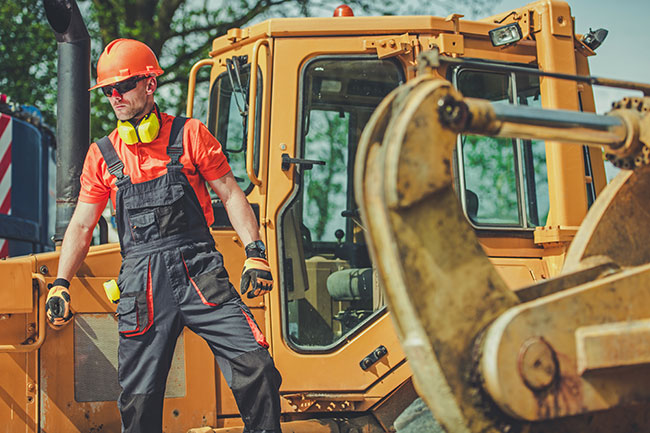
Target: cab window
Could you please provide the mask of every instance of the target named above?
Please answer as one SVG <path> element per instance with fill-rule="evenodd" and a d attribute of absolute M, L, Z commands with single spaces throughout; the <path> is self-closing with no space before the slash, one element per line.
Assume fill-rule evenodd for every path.
<path fill-rule="evenodd" d="M 285 339 L 298 351 L 322 351 L 331 349 L 368 324 L 384 310 L 384 302 L 368 253 L 353 189 L 353 168 L 358 141 L 364 128 L 375 108 L 386 95 L 404 81 L 402 66 L 395 60 L 380 60 L 375 57 L 318 57 L 307 63 L 301 72 L 300 115 L 298 131 L 299 158 L 319 161 L 314 165 L 298 164 L 294 165 L 296 183 L 292 195 L 280 216 L 281 228 L 280 232 L 282 281 L 284 296 Z"/>
<path fill-rule="evenodd" d="M 210 101 L 210 114 L 208 120 L 208 128 L 221 144 L 232 170 L 234 176 L 242 190 L 247 194 L 252 190 L 253 186 L 246 172 L 247 135 L 249 119 L 251 115 L 248 111 L 250 80 L 250 63 L 247 63 L 247 56 L 236 56 L 226 60 L 227 70 L 219 75 L 212 86 Z M 262 99 L 262 71 L 258 68 L 257 100 L 256 104 L 254 141 L 255 155 L 259 156 L 260 131 Z M 254 171 L 259 174 L 259 159 L 255 158 L 254 163 Z M 211 194 L 215 194 L 210 188 Z"/>
<path fill-rule="evenodd" d="M 546 166 L 545 142 L 541 140 L 529 140 L 471 135 L 461 135 L 457 149 L 459 165 L 458 170 L 459 188 L 467 216 L 475 226 L 489 228 L 508 227 L 529 229 L 546 224 L 549 208 L 548 182 Z M 497 104 L 509 104 L 541 107 L 539 79 L 534 75 L 518 73 L 506 73 L 464 69 L 460 69 L 455 72 L 454 79 L 456 86 L 465 96 L 487 99 Z"/>

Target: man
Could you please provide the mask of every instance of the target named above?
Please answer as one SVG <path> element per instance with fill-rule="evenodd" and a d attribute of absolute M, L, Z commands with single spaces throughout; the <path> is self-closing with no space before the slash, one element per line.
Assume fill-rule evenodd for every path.
<path fill-rule="evenodd" d="M 100 88 L 107 97 L 118 120 L 117 129 L 91 146 L 85 160 L 78 203 L 65 234 L 61 249 L 57 278 L 48 295 L 46 310 L 51 326 L 57 329 L 71 321 L 69 283 L 87 254 L 93 230 L 110 196 L 114 206 L 123 259 L 118 282 L 120 301 L 117 309 L 119 338 L 118 376 L 122 391 L 117 404 L 122 416 L 122 432 L 161 433 L 164 390 L 177 338 L 185 325 L 207 341 L 233 393 L 248 432 L 279 432 L 280 405 L 278 389 L 282 380 L 267 350 L 268 345 L 250 312 L 230 282 L 209 230 L 214 218 L 206 181 L 221 199 L 232 223 L 243 244 L 247 255 L 240 286 L 243 295 L 251 285 L 248 297 L 260 296 L 271 290 L 273 281 L 254 214 L 244 194 L 237 184 L 219 144 L 202 123 L 194 119 L 175 118 L 159 111 L 153 100 L 158 78 L 163 72 L 151 48 L 135 40 L 117 39 L 106 46 L 97 64 L 97 85 L 88 90 Z"/>

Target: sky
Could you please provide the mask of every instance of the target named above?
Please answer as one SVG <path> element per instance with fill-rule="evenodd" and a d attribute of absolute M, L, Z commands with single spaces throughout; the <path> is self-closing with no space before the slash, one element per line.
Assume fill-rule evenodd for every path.
<path fill-rule="evenodd" d="M 590 58 L 590 67 L 592 76 L 650 83 L 650 54 L 646 51 L 650 45 L 650 33 L 648 27 L 648 18 L 650 14 L 650 0 L 568 0 L 575 22 L 575 31 L 582 34 L 587 33 L 589 29 L 606 28 L 609 32 L 606 40 L 596 51 L 597 55 Z M 608 111 L 612 102 L 630 94 L 641 95 L 630 91 L 614 89 L 595 85 L 594 89 L 597 112 L 604 113 Z M 501 0 L 495 7 L 495 13 L 518 7 L 526 3 L 518 0 Z"/>

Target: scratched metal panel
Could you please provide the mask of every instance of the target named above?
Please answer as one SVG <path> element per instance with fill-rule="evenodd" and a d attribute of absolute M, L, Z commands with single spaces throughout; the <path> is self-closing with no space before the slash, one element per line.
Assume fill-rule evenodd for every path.
<path fill-rule="evenodd" d="M 75 400 L 79 402 L 116 401 L 121 390 L 117 378 L 118 342 L 117 319 L 111 312 L 104 314 L 76 314 L 74 321 L 74 368 Z M 167 383 L 165 397 L 169 399 L 186 396 L 184 352 L 184 338 L 182 333 L 177 342 Z"/>

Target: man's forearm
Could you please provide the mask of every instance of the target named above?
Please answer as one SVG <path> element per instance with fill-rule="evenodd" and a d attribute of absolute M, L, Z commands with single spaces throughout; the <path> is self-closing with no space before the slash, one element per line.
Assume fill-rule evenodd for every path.
<path fill-rule="evenodd" d="M 221 177 L 208 182 L 210 186 L 221 199 L 232 225 L 244 246 L 252 242 L 260 239 L 259 234 L 259 226 L 254 213 L 244 193 L 238 185 L 231 171 Z"/>
<path fill-rule="evenodd" d="M 248 201 L 243 193 L 233 193 L 224 204 L 230 220 L 236 232 L 244 245 L 244 246 L 256 240 L 260 240 L 259 233 L 259 227 L 253 211 Z"/>
<path fill-rule="evenodd" d="M 87 255 L 92 237 L 93 228 L 77 225 L 71 222 L 65 234 L 60 253 L 59 265 L 57 278 L 63 278 L 70 281 Z"/>

